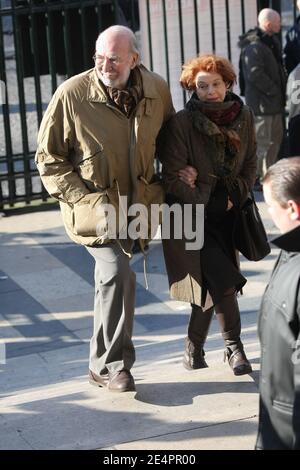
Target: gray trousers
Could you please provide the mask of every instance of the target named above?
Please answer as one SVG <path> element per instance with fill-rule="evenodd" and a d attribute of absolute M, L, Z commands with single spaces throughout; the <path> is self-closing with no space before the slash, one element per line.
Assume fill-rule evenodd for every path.
<path fill-rule="evenodd" d="M 117 243 L 109 243 L 111 244 L 94 247 L 86 247 L 88 251 L 95 259 L 95 291 L 94 314 L 94 326 L 93 335 L 90 342 L 90 356 L 89 367 L 91 371 L 99 375 L 117 371 L 124 369 L 130 370 L 135 360 L 135 352 L 132 340 L 133 325 L 135 301 L 135 290 L 136 286 L 135 273 L 130 269 L 129 258 L 121 249 Z"/>
<path fill-rule="evenodd" d="M 272 115 L 255 116 L 255 126 L 257 141 L 257 148 L 258 162 L 257 175 L 261 178 L 265 175 L 266 169 L 278 160 L 278 155 L 283 137 L 283 121 L 282 114 L 278 114 Z"/>

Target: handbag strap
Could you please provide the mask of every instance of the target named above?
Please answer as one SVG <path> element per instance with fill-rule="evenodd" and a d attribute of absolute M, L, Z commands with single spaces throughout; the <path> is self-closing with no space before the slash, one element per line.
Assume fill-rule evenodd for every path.
<path fill-rule="evenodd" d="M 253 210 L 253 212 L 257 221 L 257 222 L 262 223 L 263 227 L 264 225 L 262 219 L 260 215 L 260 212 L 256 202 L 254 194 L 252 188 L 249 192 L 251 196 L 252 200 Z"/>

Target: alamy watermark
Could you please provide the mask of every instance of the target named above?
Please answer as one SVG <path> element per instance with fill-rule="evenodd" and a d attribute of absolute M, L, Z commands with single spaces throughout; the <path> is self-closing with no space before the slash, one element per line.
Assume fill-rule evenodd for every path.
<path fill-rule="evenodd" d="M 154 238 L 161 223 L 161 238 L 165 240 L 173 239 L 178 240 L 185 240 L 185 248 L 188 250 L 199 250 L 203 247 L 204 239 L 204 204 L 199 204 L 195 205 L 189 204 L 182 204 L 176 203 L 170 206 L 167 204 L 152 204 L 148 207 L 142 204 L 138 203 L 128 206 L 128 200 L 127 196 L 120 196 L 119 200 L 118 215 L 114 206 L 109 203 L 103 203 L 98 206 L 96 210 L 97 223 L 96 226 L 96 232 L 97 236 L 104 236 L 104 232 L 108 239 L 127 239 L 128 237 L 134 240 L 139 238 L 143 239 Z"/>
<path fill-rule="evenodd" d="M 6 103 L 6 89 L 5 82 L 1 80 L 0 81 L 0 105 L 2 105 Z"/>

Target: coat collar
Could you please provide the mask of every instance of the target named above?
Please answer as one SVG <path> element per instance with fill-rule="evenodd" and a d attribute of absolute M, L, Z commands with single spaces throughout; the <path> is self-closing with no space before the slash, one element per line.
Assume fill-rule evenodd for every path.
<path fill-rule="evenodd" d="M 106 103 L 108 100 L 104 85 L 99 81 L 95 68 L 88 71 L 90 77 L 88 86 L 87 97 L 88 101 L 95 102 L 99 102 Z M 139 69 L 141 73 L 143 88 L 143 94 L 145 98 L 154 99 L 159 98 L 159 96 L 155 86 L 153 78 L 150 73 L 143 65 L 138 65 Z"/>
<path fill-rule="evenodd" d="M 292 252 L 300 252 L 300 226 L 299 226 L 294 229 L 283 234 L 271 241 L 274 245 L 285 251 Z"/>

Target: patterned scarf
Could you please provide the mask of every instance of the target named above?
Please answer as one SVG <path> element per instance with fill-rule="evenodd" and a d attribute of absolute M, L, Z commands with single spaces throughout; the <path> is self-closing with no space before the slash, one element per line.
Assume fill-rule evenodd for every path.
<path fill-rule="evenodd" d="M 138 68 L 136 66 L 131 72 L 129 79 L 127 88 L 120 90 L 115 88 L 107 87 L 107 91 L 108 95 L 117 107 L 119 109 L 129 118 L 132 112 L 135 108 L 140 100 L 142 99 L 143 95 L 142 81 L 141 74 Z"/>
<path fill-rule="evenodd" d="M 187 103 L 186 108 L 190 113 L 195 126 L 202 132 L 204 132 L 203 114 L 207 119 L 206 130 L 210 129 L 212 131 L 207 133 L 212 151 L 210 153 L 213 163 L 215 174 L 227 188 L 230 192 L 235 186 L 235 170 L 238 160 L 237 156 L 241 147 L 241 142 L 238 133 L 230 127 L 240 113 L 243 103 L 234 95 L 229 92 L 224 102 L 220 103 L 206 103 L 199 100 L 196 94 L 192 96 L 191 100 Z M 213 124 L 217 127 L 219 134 L 212 132 Z"/>

